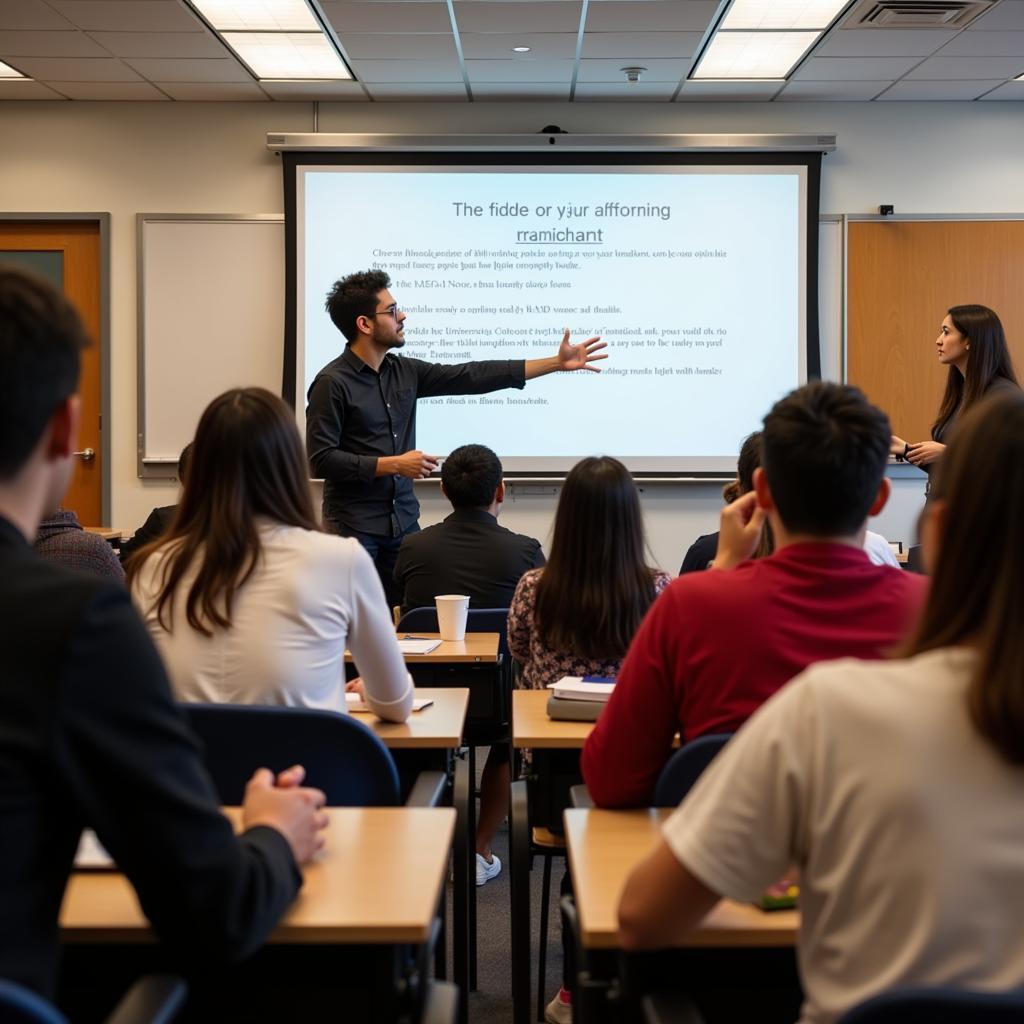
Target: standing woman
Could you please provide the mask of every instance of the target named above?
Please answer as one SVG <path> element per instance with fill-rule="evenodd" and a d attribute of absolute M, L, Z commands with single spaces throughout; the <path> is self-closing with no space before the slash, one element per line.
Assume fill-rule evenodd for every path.
<path fill-rule="evenodd" d="M 1008 391 L 1018 391 L 1019 387 L 1007 346 L 1003 327 L 996 313 L 984 305 L 968 304 L 951 307 L 942 323 L 936 343 L 939 362 L 949 367 L 946 387 L 938 414 L 931 430 L 931 440 L 910 443 L 894 435 L 892 439 L 891 452 L 897 459 L 905 459 L 930 473 L 933 464 L 943 454 L 950 429 L 958 418 L 985 395 Z"/>

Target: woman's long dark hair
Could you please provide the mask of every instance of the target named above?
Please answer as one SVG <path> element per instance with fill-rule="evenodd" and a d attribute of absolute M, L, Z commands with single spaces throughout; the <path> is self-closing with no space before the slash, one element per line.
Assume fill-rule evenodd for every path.
<path fill-rule="evenodd" d="M 537 583 L 534 624 L 543 643 L 552 649 L 590 659 L 616 659 L 624 656 L 635 632 L 655 596 L 653 571 L 644 563 L 645 539 L 638 491 L 625 465 L 611 457 L 592 457 L 581 460 L 567 476 L 558 503 L 549 560 Z"/>
<path fill-rule="evenodd" d="M 158 620 L 165 629 L 171 629 L 169 605 L 190 566 L 198 558 L 200 567 L 187 595 L 186 616 L 190 626 L 210 637 L 213 627 L 230 628 L 234 596 L 255 569 L 262 549 L 255 517 L 260 516 L 281 524 L 317 530 L 303 445 L 291 409 L 279 398 L 260 387 L 229 390 L 212 401 L 202 415 L 193 442 L 181 501 L 169 532 L 137 552 L 126 566 L 129 583 L 148 557 L 163 549 L 159 595 L 156 602 Z"/>
<path fill-rule="evenodd" d="M 943 502 L 943 528 L 926 605 L 920 622 L 904 653 L 909 655 L 956 645 L 973 645 L 980 655 L 967 695 L 968 712 L 976 729 L 1012 764 L 1024 766 L 1024 571 L 1024 530 L 1024 395 L 1004 392 L 979 402 L 956 426 L 931 491 L 931 507 Z"/>
<path fill-rule="evenodd" d="M 964 375 L 954 364 L 949 366 L 946 386 L 938 414 L 931 431 L 933 439 L 938 438 L 953 415 L 965 412 L 981 398 L 995 379 L 1002 377 L 1017 384 L 1001 321 L 994 311 L 984 305 L 968 304 L 951 307 L 947 312 L 954 326 L 971 344 Z"/>

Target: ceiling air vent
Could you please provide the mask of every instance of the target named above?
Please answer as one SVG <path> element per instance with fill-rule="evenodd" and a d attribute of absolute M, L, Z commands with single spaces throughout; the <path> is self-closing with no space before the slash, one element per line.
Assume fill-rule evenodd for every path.
<path fill-rule="evenodd" d="M 995 0 L 863 0 L 844 21 L 843 27 L 852 29 L 877 28 L 891 29 L 902 28 L 961 28 L 992 6 Z"/>

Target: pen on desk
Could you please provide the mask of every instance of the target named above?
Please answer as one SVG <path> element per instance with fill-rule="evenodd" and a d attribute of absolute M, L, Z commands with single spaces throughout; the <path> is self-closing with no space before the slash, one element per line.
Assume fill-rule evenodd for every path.
<path fill-rule="evenodd" d="M 406 640 L 427 640 L 431 638 L 408 635 L 402 635 L 401 639 Z"/>

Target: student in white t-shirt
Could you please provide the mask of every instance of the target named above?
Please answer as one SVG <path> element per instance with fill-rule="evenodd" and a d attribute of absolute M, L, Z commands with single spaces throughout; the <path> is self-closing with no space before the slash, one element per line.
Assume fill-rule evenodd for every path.
<path fill-rule="evenodd" d="M 619 906 L 620 940 L 627 950 L 670 945 L 721 898 L 751 901 L 795 864 L 801 876 L 799 958 L 806 1000 L 800 1021 L 829 1024 L 866 998 L 899 985 L 947 985 L 986 991 L 1024 986 L 1024 571 L 1024 397 L 1007 393 L 979 404 L 964 417 L 944 456 L 922 527 L 923 553 L 934 576 L 922 620 L 902 658 L 886 662 L 839 661 L 812 666 L 774 696 L 746 724 L 663 827 L 663 840 L 628 880 Z"/>
<path fill-rule="evenodd" d="M 258 387 L 228 391 L 209 404 L 198 425 L 178 514 L 169 533 L 136 553 L 126 566 L 132 596 L 165 662 L 177 700 L 282 705 L 345 710 L 343 651 L 350 648 L 363 680 L 367 705 L 381 718 L 402 722 L 412 709 L 413 687 L 398 646 L 380 580 L 370 559 L 358 542 L 321 532 L 315 521 L 303 446 L 291 411 L 278 397 Z"/>

